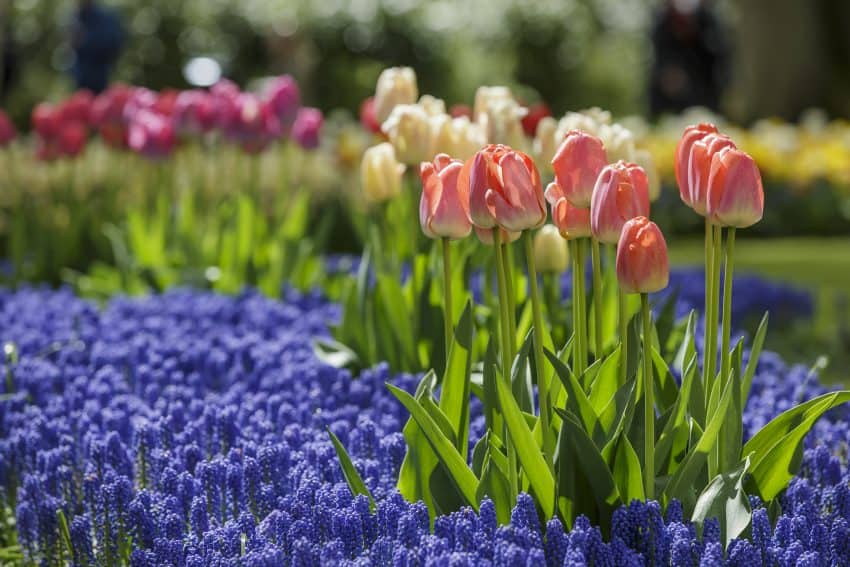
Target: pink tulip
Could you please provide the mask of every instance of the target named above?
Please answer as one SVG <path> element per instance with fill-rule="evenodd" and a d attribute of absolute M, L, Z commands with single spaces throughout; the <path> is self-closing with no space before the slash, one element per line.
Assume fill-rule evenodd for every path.
<path fill-rule="evenodd" d="M 589 208 L 594 187 L 599 173 L 608 163 L 605 149 L 601 140 L 596 137 L 579 130 L 572 130 L 567 135 L 557 150 L 551 162 L 555 172 L 555 179 L 563 191 L 566 198 L 574 205 L 581 208 Z"/>
<path fill-rule="evenodd" d="M 713 156 L 708 184 L 707 214 L 713 223 L 728 227 L 747 228 L 762 219 L 764 207 L 764 194 L 760 172 L 753 158 L 744 152 L 736 149 L 727 147 Z"/>
<path fill-rule="evenodd" d="M 245 151 L 251 153 L 258 153 L 264 150 L 271 142 L 279 137 L 281 133 L 280 122 L 268 106 L 256 95 L 252 93 L 240 93 L 233 101 L 233 116 L 225 131 L 226 136 L 240 144 Z"/>
<path fill-rule="evenodd" d="M 90 91 L 86 90 L 79 90 L 72 95 L 60 106 L 59 110 L 60 116 L 63 122 L 78 122 L 87 126 L 91 123 L 91 114 L 94 97 Z"/>
<path fill-rule="evenodd" d="M 369 132 L 380 135 L 381 133 L 381 126 L 378 122 L 375 114 L 374 97 L 369 97 L 364 99 L 359 108 L 359 120 L 362 126 Z"/>
<path fill-rule="evenodd" d="M 669 265 L 667 247 L 663 234 L 657 225 L 641 215 L 625 222 L 617 248 L 616 269 L 619 285 L 625 293 L 652 293 L 662 290 L 668 285 L 669 275 Z"/>
<path fill-rule="evenodd" d="M 292 138 L 303 148 L 309 150 L 316 149 L 319 145 L 319 138 L 324 121 L 322 111 L 316 108 L 302 107 L 297 111 L 297 115 L 292 126 Z"/>
<path fill-rule="evenodd" d="M 493 233 L 493 229 L 484 229 L 477 226 L 473 225 L 473 229 L 480 242 L 488 246 L 493 246 L 495 241 Z M 520 232 L 509 232 L 502 228 L 498 228 L 501 243 L 504 244 L 513 242 L 518 240 L 522 233 Z"/>
<path fill-rule="evenodd" d="M 266 95 L 266 101 L 270 109 L 276 116 L 284 128 L 288 128 L 296 118 L 300 105 L 300 90 L 297 81 L 289 74 L 277 77 L 272 80 Z"/>
<path fill-rule="evenodd" d="M 690 160 L 691 148 L 694 143 L 709 134 L 718 132 L 716 127 L 712 124 L 706 123 L 700 123 L 700 124 L 688 126 L 685 130 L 676 148 L 676 158 L 674 162 L 675 175 L 682 201 L 693 209 L 693 204 L 691 198 L 692 192 L 689 185 L 689 178 L 688 173 Z"/>
<path fill-rule="evenodd" d="M 59 111 L 54 105 L 44 102 L 35 106 L 32 112 L 31 119 L 32 127 L 41 138 L 54 138 L 58 133 L 61 126 L 61 120 Z"/>
<path fill-rule="evenodd" d="M 614 244 L 618 242 L 622 228 L 626 221 L 639 216 L 647 216 L 650 211 L 647 176 L 643 169 L 637 165 L 620 161 L 604 168 L 600 173 L 593 191 L 591 206 L 591 227 L 593 236 L 601 242 Z"/>
<path fill-rule="evenodd" d="M 432 162 L 423 162 L 420 166 L 420 178 L 423 186 L 419 211 L 422 230 L 429 238 L 463 238 L 469 235 L 472 227 L 469 215 L 469 201 L 468 186 L 464 187 L 457 182 L 463 165 L 463 161 L 451 159 L 447 154 L 438 154 Z"/>
<path fill-rule="evenodd" d="M 70 121 L 61 123 L 57 138 L 58 150 L 64 155 L 68 157 L 75 157 L 82 152 L 86 144 L 87 138 L 87 128 L 82 122 L 76 121 Z"/>
<path fill-rule="evenodd" d="M 590 209 L 577 207 L 567 199 L 561 187 L 555 182 L 551 182 L 545 192 L 545 197 L 550 205 L 554 225 L 557 227 L 562 237 L 566 239 L 573 239 L 591 236 Z"/>
<path fill-rule="evenodd" d="M 172 116 L 173 125 L 178 134 L 196 136 L 206 134 L 214 128 L 217 122 L 216 107 L 210 94 L 203 90 L 195 89 L 180 92 L 176 99 Z"/>
<path fill-rule="evenodd" d="M 15 139 L 17 135 L 17 133 L 14 125 L 6 113 L 2 110 L 0 110 L 0 147 L 5 147 Z"/>
<path fill-rule="evenodd" d="M 699 214 L 705 217 L 707 205 L 708 180 L 714 155 L 718 153 L 725 147 L 736 149 L 734 142 L 726 136 L 718 134 L 708 134 L 692 144 L 687 175 L 690 194 L 690 206 Z"/>
<path fill-rule="evenodd" d="M 483 229 L 491 229 L 498 225 L 510 232 L 517 232 L 541 226 L 546 220 L 545 203 L 539 174 L 530 157 L 507 146 L 490 144 L 478 152 L 464 164 L 459 183 L 469 187 L 470 201 L 470 214 L 473 224 Z"/>
<path fill-rule="evenodd" d="M 173 129 L 169 119 L 149 109 L 141 109 L 134 116 L 129 126 L 128 139 L 128 144 L 133 151 L 151 159 L 161 159 L 167 157 L 172 151 L 176 142 Z"/>

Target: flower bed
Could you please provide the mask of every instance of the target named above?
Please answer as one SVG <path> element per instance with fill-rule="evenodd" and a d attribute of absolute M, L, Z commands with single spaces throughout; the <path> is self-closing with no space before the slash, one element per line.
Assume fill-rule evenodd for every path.
<path fill-rule="evenodd" d="M 485 500 L 478 516 L 468 509 L 437 519 L 430 534 L 426 507 L 406 502 L 393 490 L 406 445 L 400 431 L 409 416 L 383 384 L 389 381 L 409 391 L 415 387 L 417 376 L 390 374 L 384 365 L 365 371 L 358 377 L 320 363 L 312 354 L 311 338 L 327 335 L 326 323 L 338 316 L 338 308 L 315 295 L 288 293 L 280 303 L 250 292 L 234 297 L 179 290 L 143 299 L 115 298 L 101 311 L 67 291 L 26 290 L 0 293 L 0 340 L 15 342 L 18 361 L 6 366 L 16 394 L 5 394 L 0 402 L 0 476 L 2 505 L 15 507 L 18 537 L 25 560 L 50 565 L 72 560 L 79 565 L 249 565 L 369 564 L 536 565 L 721 564 L 850 565 L 850 476 L 845 461 L 850 434 L 843 408 L 820 421 L 808 438 L 802 471 L 786 492 L 776 529 L 772 531 L 765 508 L 754 511 L 751 541 L 733 542 L 724 561 L 717 526 L 709 521 L 701 538 L 673 504 L 663 519 L 656 504 L 634 503 L 615 512 L 611 533 L 604 536 L 581 517 L 566 534 L 557 519 L 541 527 L 531 498 L 521 496 L 510 525 L 498 528 L 493 507 Z M 763 354 L 745 414 L 745 437 L 781 411 L 824 390 L 803 367 L 788 367 L 777 354 Z M 325 428 L 341 438 L 378 503 L 373 515 L 366 497 L 351 497 Z M 14 533 L 4 527 L 4 545 L 14 544 Z"/>

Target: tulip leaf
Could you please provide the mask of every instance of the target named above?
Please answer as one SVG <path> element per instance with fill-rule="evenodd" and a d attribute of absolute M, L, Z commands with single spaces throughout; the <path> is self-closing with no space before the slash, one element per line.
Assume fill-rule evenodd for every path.
<path fill-rule="evenodd" d="M 656 399 L 656 404 L 662 412 L 666 411 L 673 406 L 678 398 L 678 387 L 672 375 L 666 362 L 656 348 L 652 346 L 651 351 L 654 369 L 654 381 L 657 394 Z"/>
<path fill-rule="evenodd" d="M 539 447 L 508 386 L 503 379 L 497 382 L 500 406 L 510 437 L 520 462 L 546 518 L 551 518 L 554 512 L 555 494 L 555 481 Z"/>
<path fill-rule="evenodd" d="M 483 365 L 483 382 L 482 386 L 484 411 L 486 424 L 489 431 L 502 431 L 501 418 L 498 407 L 498 393 L 496 387 L 496 380 L 500 379 L 497 375 L 497 356 L 495 342 L 492 340 L 488 342 Z"/>
<path fill-rule="evenodd" d="M 442 382 L 439 407 L 445 414 L 455 434 L 456 446 L 461 455 L 467 455 L 468 446 L 470 378 L 472 359 L 471 349 L 473 333 L 471 302 L 468 302 L 454 331 L 454 335 L 449 354 L 447 368 Z"/>
<path fill-rule="evenodd" d="M 644 483 L 641 463 L 627 436 L 621 433 L 617 442 L 612 471 L 614 480 L 623 503 L 628 503 L 635 499 L 641 500 L 645 499 Z"/>
<path fill-rule="evenodd" d="M 438 462 L 437 458 L 415 419 L 410 417 L 402 430 L 407 447 L 407 451 L 399 471 L 397 486 L 400 493 L 409 501 L 423 500 L 431 512 L 432 501 L 428 479 Z M 422 399 L 431 395 L 431 391 L 436 384 L 436 377 L 433 372 L 428 372 L 421 380 L 416 391 L 416 399 Z"/>
<path fill-rule="evenodd" d="M 389 389 L 411 414 L 440 461 L 446 468 L 452 481 L 456 486 L 468 505 L 472 506 L 477 512 L 478 502 L 476 495 L 478 480 L 467 465 L 465 459 L 447 437 L 441 432 L 439 427 L 418 401 L 407 392 L 391 384 L 386 384 Z"/>
<path fill-rule="evenodd" d="M 514 397 L 522 411 L 530 413 L 534 411 L 534 395 L 531 374 L 532 369 L 530 363 L 530 355 L 533 336 L 533 330 L 529 330 L 513 362 L 511 370 L 511 384 Z"/>
<path fill-rule="evenodd" d="M 733 539 L 742 536 L 750 524 L 752 515 L 749 499 L 744 489 L 744 478 L 750 466 L 750 459 L 744 459 L 734 470 L 717 475 L 703 490 L 697 500 L 692 516 L 692 520 L 701 531 L 706 519 L 717 518 L 720 524 L 722 540 L 726 548 Z"/>
<path fill-rule="evenodd" d="M 601 416 L 604 409 L 608 406 L 618 389 L 618 370 L 622 348 L 619 344 L 611 353 L 602 360 L 595 377 L 591 384 L 588 396 L 588 398 L 595 412 Z"/>
<path fill-rule="evenodd" d="M 819 418 L 827 411 L 850 400 L 850 391 L 845 390 L 824 394 L 788 410 L 773 419 L 753 436 L 743 447 L 742 454 L 749 457 L 752 463 L 747 488 L 767 502 L 773 500 L 786 486 L 798 469 L 802 458 L 802 448 L 804 437 Z"/>
<path fill-rule="evenodd" d="M 666 462 L 671 450 L 677 429 L 686 426 L 687 410 L 691 395 L 691 389 L 695 381 L 696 369 L 696 354 L 694 353 L 691 357 L 683 377 L 682 385 L 679 390 L 679 394 L 656 444 L 655 454 L 656 466 L 655 475 L 662 473 L 662 468 Z"/>
<path fill-rule="evenodd" d="M 757 368 L 758 362 L 765 339 L 769 320 L 769 313 L 765 312 L 753 339 L 748 361 L 743 377 L 741 385 L 741 398 L 745 405 L 748 398 L 754 376 Z"/>
<path fill-rule="evenodd" d="M 396 276 L 386 273 L 379 273 L 377 277 L 377 285 L 374 296 L 380 299 L 393 339 L 399 346 L 400 353 L 407 368 L 418 367 L 418 358 L 415 346 L 414 332 L 407 302 L 405 300 L 402 288 Z"/>
<path fill-rule="evenodd" d="M 485 458 L 483 465 L 481 479 L 476 494 L 479 503 L 483 500 L 485 496 L 488 496 L 494 504 L 497 521 L 503 525 L 509 523 L 511 511 L 510 485 L 505 470 L 496 464 L 496 460 L 492 457 L 492 453 L 499 451 L 491 448 Z"/>
<path fill-rule="evenodd" d="M 592 436 L 595 440 L 598 437 L 597 430 L 601 433 L 601 427 L 599 427 L 599 420 L 585 393 L 572 371 L 556 356 L 551 351 L 547 350 L 545 352 L 567 392 L 567 408 L 575 414 L 580 417 L 586 431 L 590 431 Z"/>
<path fill-rule="evenodd" d="M 375 502 L 369 490 L 353 463 L 345 448 L 336 435 L 328 428 L 326 428 L 336 453 L 345 479 L 353 496 L 361 494 L 366 496 L 369 499 L 370 511 L 375 512 Z"/>

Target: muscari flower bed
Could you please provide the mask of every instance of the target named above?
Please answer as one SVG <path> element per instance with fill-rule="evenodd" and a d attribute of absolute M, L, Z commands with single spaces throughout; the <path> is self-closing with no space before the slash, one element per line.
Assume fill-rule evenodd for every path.
<path fill-rule="evenodd" d="M 663 516 L 656 502 L 634 502 L 614 512 L 610 534 L 604 535 L 581 516 L 567 533 L 557 518 L 541 526 L 532 498 L 521 494 L 508 526 L 498 526 L 493 505 L 485 499 L 477 515 L 469 508 L 436 519 L 431 531 L 426 506 L 405 501 L 394 488 L 406 447 L 401 430 L 409 415 L 384 385 L 386 381 L 412 392 L 419 377 L 392 373 L 383 364 L 355 376 L 321 362 L 313 355 L 312 339 L 325 336 L 340 309 L 317 296 L 287 292 L 279 302 L 248 291 L 236 297 L 182 290 L 140 299 L 114 298 L 102 310 L 67 291 L 26 290 L 0 293 L 0 340 L 16 345 L 7 355 L 5 392 L 0 403 L 0 476 L 2 509 L 14 509 L 16 518 L 2 518 L 4 545 L 20 542 L 22 558 L 10 554 L 8 560 L 35 564 L 116 565 L 617 565 L 850 565 L 850 473 L 845 462 L 850 435 L 846 409 L 832 410 L 808 435 L 801 470 L 781 499 L 781 509 L 766 510 L 754 499 L 751 538 L 733 541 L 724 555 L 717 523 L 707 520 L 701 536 L 673 502 Z M 776 353 L 762 354 L 744 416 L 744 438 L 783 411 L 826 390 L 806 367 L 786 365 Z M 352 497 L 325 428 L 335 433 L 347 448 L 377 503 L 373 514 L 366 496 Z M 736 296 L 736 309 L 762 310 L 766 297 L 778 303 L 797 297 L 798 292 L 752 280 Z M 684 311 L 701 277 L 682 274 L 677 310 Z M 472 437 L 484 430 L 480 408 L 473 404 Z"/>

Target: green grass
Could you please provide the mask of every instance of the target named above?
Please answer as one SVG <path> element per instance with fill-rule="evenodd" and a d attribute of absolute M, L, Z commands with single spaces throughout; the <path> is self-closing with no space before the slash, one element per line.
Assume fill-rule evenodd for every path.
<path fill-rule="evenodd" d="M 768 347 L 781 353 L 791 361 L 813 365 L 821 354 L 828 358 L 829 364 L 822 374 L 825 380 L 850 383 L 850 309 L 847 302 L 850 297 L 850 238 L 799 238 L 759 239 L 747 238 L 747 231 L 739 231 L 736 240 L 736 273 L 750 273 L 789 283 L 810 290 L 815 300 L 815 319 L 780 329 L 771 327 L 768 334 Z M 671 241 L 669 247 L 671 264 L 681 266 L 703 265 L 704 248 L 702 239 Z"/>

